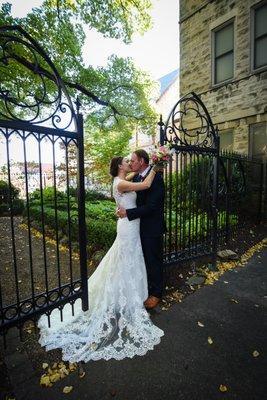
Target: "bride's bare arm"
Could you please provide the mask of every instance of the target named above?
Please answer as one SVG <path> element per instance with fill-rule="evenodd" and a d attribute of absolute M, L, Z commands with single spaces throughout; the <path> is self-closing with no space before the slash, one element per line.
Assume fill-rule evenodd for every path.
<path fill-rule="evenodd" d="M 152 168 L 148 175 L 143 182 L 130 182 L 125 180 L 121 181 L 120 181 L 117 187 L 118 191 L 122 192 L 129 191 L 139 191 L 144 190 L 150 188 L 151 185 L 156 174 L 156 173 L 153 168 Z"/>
<path fill-rule="evenodd" d="M 136 172 L 132 172 L 128 174 L 125 179 L 128 181 L 132 181 L 133 178 L 135 178 L 133 177 L 139 173 Z"/>

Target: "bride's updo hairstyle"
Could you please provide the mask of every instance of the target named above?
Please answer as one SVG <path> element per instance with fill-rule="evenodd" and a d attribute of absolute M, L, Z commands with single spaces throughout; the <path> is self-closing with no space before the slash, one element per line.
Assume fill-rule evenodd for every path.
<path fill-rule="evenodd" d="M 121 165 L 123 160 L 123 157 L 119 156 L 115 156 L 117 157 L 113 157 L 110 163 L 110 174 L 112 177 L 116 177 L 118 174 L 119 165 Z"/>

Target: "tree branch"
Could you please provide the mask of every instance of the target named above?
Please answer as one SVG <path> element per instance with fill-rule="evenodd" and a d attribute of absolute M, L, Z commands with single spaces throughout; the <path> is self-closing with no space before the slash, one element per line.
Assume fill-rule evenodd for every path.
<path fill-rule="evenodd" d="M 62 79 L 63 83 L 67 86 L 71 88 L 75 89 L 84 94 L 90 98 L 95 102 L 100 105 L 108 107 L 110 107 L 114 114 L 114 115 L 119 114 L 120 116 L 120 112 L 109 102 L 101 99 L 89 90 L 80 84 L 76 82 L 76 83 L 71 82 L 67 80 Z M 50 72 L 42 67 L 38 64 L 38 71 L 35 64 L 30 62 L 26 59 L 23 57 L 19 56 L 16 54 L 12 54 L 12 57 L 21 64 L 23 65 L 31 71 L 35 73 L 40 73 L 49 79 L 57 84 L 56 77 Z"/>

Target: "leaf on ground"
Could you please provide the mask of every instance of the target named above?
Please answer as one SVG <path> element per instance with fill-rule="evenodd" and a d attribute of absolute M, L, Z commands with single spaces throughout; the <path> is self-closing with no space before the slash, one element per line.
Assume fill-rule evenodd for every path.
<path fill-rule="evenodd" d="M 51 387 L 52 385 L 52 383 L 50 381 L 50 377 L 44 374 L 45 375 L 41 376 L 40 381 L 40 385 L 46 387 Z"/>
<path fill-rule="evenodd" d="M 199 321 L 197 322 L 198 326 L 203 327 L 204 327 L 204 324 Z"/>
<path fill-rule="evenodd" d="M 219 390 L 222 392 L 226 392 L 227 391 L 227 387 L 226 386 L 221 384 L 219 387 Z"/>
<path fill-rule="evenodd" d="M 65 386 L 63 389 L 63 393 L 67 394 L 71 392 L 73 390 L 73 386 Z"/>
<path fill-rule="evenodd" d="M 239 302 L 235 299 L 231 298 L 230 301 L 234 303 L 238 303 Z"/>
<path fill-rule="evenodd" d="M 47 367 L 49 366 L 48 363 L 43 363 L 42 366 L 43 369 L 49 368 Z"/>
<path fill-rule="evenodd" d="M 213 341 L 211 337 L 208 337 L 208 342 L 210 345 L 213 344 Z"/>
<path fill-rule="evenodd" d="M 228 284 L 230 282 L 226 281 L 222 281 L 226 284 Z"/>
<path fill-rule="evenodd" d="M 254 350 L 252 354 L 253 354 L 253 358 L 254 356 L 255 358 L 259 356 L 261 354 L 256 350 Z"/>
<path fill-rule="evenodd" d="M 69 363 L 69 370 L 71 371 L 75 371 L 77 368 L 77 364 L 75 363 Z"/>

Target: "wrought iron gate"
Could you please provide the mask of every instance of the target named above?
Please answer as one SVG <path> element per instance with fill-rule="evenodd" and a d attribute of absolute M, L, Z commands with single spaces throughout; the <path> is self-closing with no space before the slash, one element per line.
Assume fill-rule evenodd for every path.
<path fill-rule="evenodd" d="M 160 121 L 160 145 L 169 144 L 176 150 L 164 172 L 166 188 L 165 211 L 165 217 L 167 224 L 167 231 L 164 242 L 164 263 L 168 264 L 205 255 L 211 255 L 215 261 L 217 250 L 217 213 L 219 141 L 217 129 L 213 126 L 211 118 L 205 106 L 199 97 L 193 92 L 179 99 L 173 108 L 165 124 Z"/>
<path fill-rule="evenodd" d="M 69 303 L 73 305 L 77 298 L 81 298 L 83 311 L 88 309 L 84 176 L 83 118 L 79 111 L 79 101 L 75 111 L 69 95 L 57 70 L 48 56 L 35 40 L 21 28 L 16 26 L 2 26 L 0 30 L 0 115 L 1 186 L 6 188 L 6 193 L 0 200 L 0 221 L 2 226 L 0 280 L 0 332 L 5 334 L 8 329 L 13 326 L 22 327 L 25 321 L 31 320 L 35 321 L 43 313 L 49 315 L 54 308 L 59 308 L 61 315 L 64 304 Z M 20 198 L 17 194 L 20 188 Z M 51 223 L 54 227 L 51 233 Z"/>

